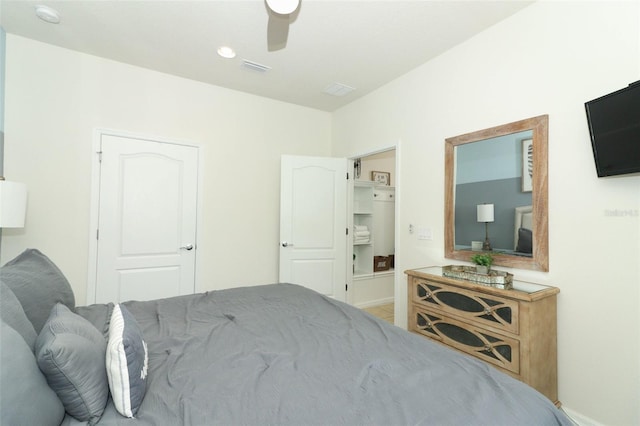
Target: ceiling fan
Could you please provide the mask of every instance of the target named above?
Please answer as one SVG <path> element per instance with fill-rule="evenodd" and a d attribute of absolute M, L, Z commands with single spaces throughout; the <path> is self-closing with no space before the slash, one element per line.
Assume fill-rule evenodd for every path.
<path fill-rule="evenodd" d="M 268 51 L 277 51 L 285 48 L 287 43 L 289 28 L 290 24 L 294 22 L 300 10 L 300 0 L 265 0 L 269 16 L 267 32 L 267 39 Z"/>

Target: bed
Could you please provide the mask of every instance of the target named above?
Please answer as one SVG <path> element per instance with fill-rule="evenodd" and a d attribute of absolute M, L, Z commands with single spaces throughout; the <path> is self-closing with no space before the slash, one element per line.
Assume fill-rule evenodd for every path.
<path fill-rule="evenodd" d="M 77 306 L 70 287 L 61 271 L 41 252 L 29 249 L 0 269 L 2 294 L 1 395 L 2 425 L 333 425 L 571 425 L 571 421 L 542 394 L 486 364 L 376 318 L 363 311 L 300 286 L 283 283 L 222 290 L 158 300 Z M 124 350 L 124 357 L 111 353 Z"/>

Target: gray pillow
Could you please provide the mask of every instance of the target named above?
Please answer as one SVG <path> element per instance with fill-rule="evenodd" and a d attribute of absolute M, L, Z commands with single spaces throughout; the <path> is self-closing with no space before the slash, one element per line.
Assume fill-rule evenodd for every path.
<path fill-rule="evenodd" d="M 4 322 L 15 330 L 22 336 L 33 353 L 34 349 L 35 341 L 37 336 L 33 326 L 27 317 L 19 301 L 9 287 L 5 283 L 0 280 L 0 317 Z"/>
<path fill-rule="evenodd" d="M 64 416 L 64 407 L 52 389 L 48 387 L 45 377 L 38 368 L 34 355 L 20 334 L 4 322 L 0 320 L 0 396 L 0 425 L 39 425 L 44 426 L 60 424 Z"/>
<path fill-rule="evenodd" d="M 36 356 L 39 367 L 46 376 L 48 384 L 56 393 L 69 414 L 80 421 L 88 421 L 91 425 L 99 420 L 106 406 L 109 391 L 105 365 L 106 341 L 102 335 L 90 322 L 69 310 L 65 305 L 58 303 L 52 308 L 51 313 L 36 341 Z"/>
<path fill-rule="evenodd" d="M 518 233 L 518 242 L 516 250 L 518 252 L 532 254 L 532 230 L 524 228 L 519 228 Z"/>
<path fill-rule="evenodd" d="M 106 339 L 108 339 L 109 333 L 109 326 L 114 304 L 110 302 L 106 304 L 95 304 L 87 306 L 79 306 L 75 308 L 74 312 L 84 318 L 96 327 Z"/>
<path fill-rule="evenodd" d="M 109 338 L 106 356 L 106 364 L 110 390 L 116 410 L 125 417 L 134 417 L 143 400 L 146 390 L 146 380 L 148 368 L 148 356 L 146 343 L 144 342 L 142 333 L 134 317 L 121 303 L 114 307 L 110 323 Z"/>
<path fill-rule="evenodd" d="M 33 325 L 35 330 L 38 334 L 48 317 L 53 306 L 59 302 L 64 304 L 73 310 L 75 306 L 75 298 L 69 283 L 58 267 L 47 257 L 36 249 L 28 249 L 0 268 L 0 279 L 11 289 L 22 305 L 25 313 Z"/>

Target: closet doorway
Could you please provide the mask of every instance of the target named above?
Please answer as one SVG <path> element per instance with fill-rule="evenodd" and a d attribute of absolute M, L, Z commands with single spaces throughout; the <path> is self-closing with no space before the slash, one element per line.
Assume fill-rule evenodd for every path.
<path fill-rule="evenodd" d="M 394 311 L 394 300 L 396 277 L 396 198 L 397 184 L 396 163 L 396 147 L 363 155 L 352 159 L 354 164 L 353 207 L 353 243 L 351 247 L 352 273 L 349 295 L 351 304 L 392 322 L 389 313 Z"/>

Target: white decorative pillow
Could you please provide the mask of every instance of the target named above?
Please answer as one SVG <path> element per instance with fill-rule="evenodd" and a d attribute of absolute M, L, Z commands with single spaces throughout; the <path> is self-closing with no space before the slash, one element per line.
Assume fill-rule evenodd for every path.
<path fill-rule="evenodd" d="M 106 366 L 109 385 L 116 410 L 125 417 L 134 417 L 142 403 L 146 390 L 146 382 L 148 363 L 148 356 L 146 343 L 144 342 L 142 333 L 134 317 L 121 303 L 114 307 L 110 322 L 108 343 L 106 354 Z"/>

